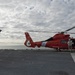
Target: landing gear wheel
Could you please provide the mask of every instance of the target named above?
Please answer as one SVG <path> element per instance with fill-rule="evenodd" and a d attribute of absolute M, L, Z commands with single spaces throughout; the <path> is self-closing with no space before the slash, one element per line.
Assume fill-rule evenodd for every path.
<path fill-rule="evenodd" d="M 61 52 L 61 51 L 58 47 L 56 50 L 57 52 Z"/>
<path fill-rule="evenodd" d="M 58 49 L 59 52 L 62 52 L 60 51 L 62 50 Z"/>

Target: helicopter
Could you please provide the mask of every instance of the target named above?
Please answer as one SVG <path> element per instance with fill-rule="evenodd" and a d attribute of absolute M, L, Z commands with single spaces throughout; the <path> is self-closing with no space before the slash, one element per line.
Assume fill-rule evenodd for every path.
<path fill-rule="evenodd" d="M 68 49 L 66 50 L 73 49 L 75 50 L 75 38 L 71 38 L 70 35 L 71 34 L 75 34 L 75 33 L 73 33 L 67 34 L 67 32 L 75 28 L 75 26 L 73 26 L 73 27 L 66 30 L 62 32 L 57 33 L 52 37 L 50 37 L 50 38 L 43 41 L 41 41 L 33 42 L 33 41 L 28 32 L 25 32 L 25 35 L 26 39 L 24 43 L 25 46 L 30 47 L 34 47 L 32 48 L 39 47 L 46 47 L 56 49 L 57 51 L 61 51 L 63 48 L 63 50 Z M 41 31 L 36 31 L 30 30 L 30 32 L 39 32 Z M 69 39 L 71 42 L 69 47 Z M 46 32 L 48 31 L 44 31 L 42 32 Z M 66 33 L 66 34 L 65 35 L 65 33 Z"/>
<path fill-rule="evenodd" d="M 0 32 L 2 31 L 1 29 Z"/>

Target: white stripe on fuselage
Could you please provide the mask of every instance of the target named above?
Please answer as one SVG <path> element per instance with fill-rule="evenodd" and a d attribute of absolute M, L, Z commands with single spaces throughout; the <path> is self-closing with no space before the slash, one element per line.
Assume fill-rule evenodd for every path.
<path fill-rule="evenodd" d="M 42 45 L 40 46 L 45 47 L 47 43 L 48 42 L 42 42 Z"/>
<path fill-rule="evenodd" d="M 71 53 L 71 55 L 75 63 L 75 53 Z"/>

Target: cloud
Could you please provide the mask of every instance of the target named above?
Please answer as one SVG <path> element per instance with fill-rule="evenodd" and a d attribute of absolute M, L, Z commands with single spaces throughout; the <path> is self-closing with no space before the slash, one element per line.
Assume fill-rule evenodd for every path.
<path fill-rule="evenodd" d="M 0 39 L 17 39 L 22 40 L 26 39 L 24 37 L 24 32 L 31 29 L 32 30 L 46 30 L 51 32 L 52 31 L 57 31 L 55 32 L 63 31 L 75 25 L 75 21 L 74 23 L 75 17 L 74 18 L 75 12 L 75 1 L 73 0 L 40 0 L 42 1 L 38 0 L 0 0 L 0 28 L 3 30 L 1 34 L 0 35 Z M 41 40 L 42 40 L 50 36 L 49 35 L 48 33 L 47 34 L 37 33 L 30 33 L 34 40 L 39 40 L 38 37 L 41 37 L 40 41 Z M 50 34 L 51 37 L 53 35 L 51 34 Z M 41 34 L 42 36 L 39 35 Z"/>

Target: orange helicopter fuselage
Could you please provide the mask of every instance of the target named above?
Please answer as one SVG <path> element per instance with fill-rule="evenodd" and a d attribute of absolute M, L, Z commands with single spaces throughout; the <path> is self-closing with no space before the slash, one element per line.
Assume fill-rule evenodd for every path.
<path fill-rule="evenodd" d="M 68 34 L 59 33 L 48 39 L 43 41 L 33 42 L 33 41 L 28 32 L 25 32 L 26 40 L 24 43 L 24 45 L 28 47 L 32 47 L 35 48 L 36 46 L 39 47 L 45 47 L 57 49 L 68 49 L 69 47 L 68 48 L 68 43 L 69 39 L 72 39 L 73 43 L 73 45 L 72 49 L 75 49 L 75 39 L 69 37 L 71 36 Z"/>

